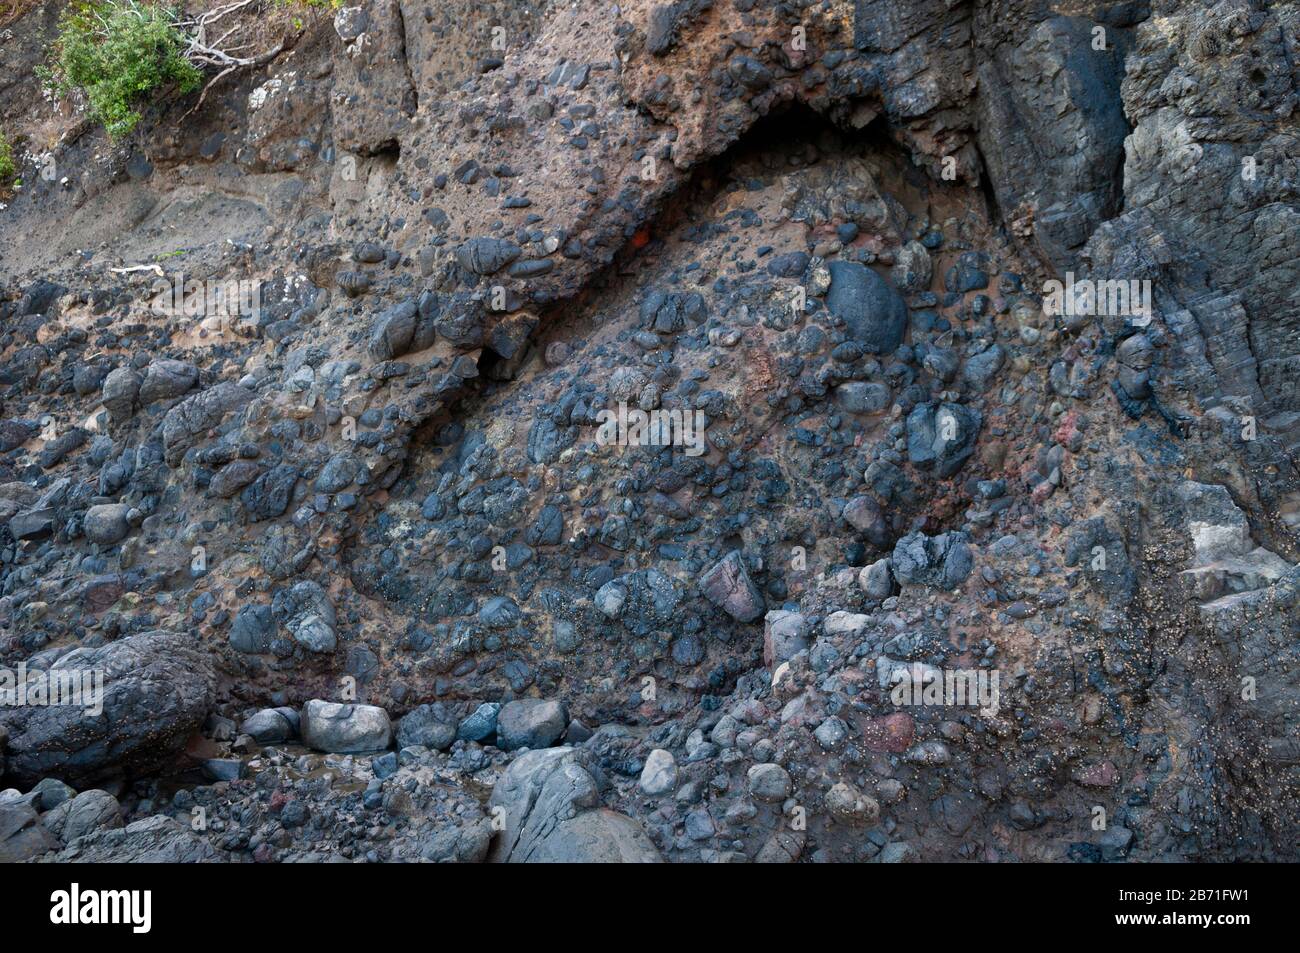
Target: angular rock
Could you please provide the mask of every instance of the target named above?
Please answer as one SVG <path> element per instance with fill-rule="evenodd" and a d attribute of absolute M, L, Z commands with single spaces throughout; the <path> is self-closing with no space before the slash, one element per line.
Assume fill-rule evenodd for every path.
<path fill-rule="evenodd" d="M 737 550 L 733 550 L 700 577 L 700 591 L 715 605 L 721 608 L 738 621 L 745 623 L 752 622 L 764 613 L 765 606 L 762 594 L 750 578 L 743 562 L 742 554 Z"/>

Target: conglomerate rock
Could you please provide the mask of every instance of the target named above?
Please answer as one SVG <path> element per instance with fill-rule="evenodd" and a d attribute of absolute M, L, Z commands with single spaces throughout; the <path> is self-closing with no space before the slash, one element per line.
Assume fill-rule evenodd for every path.
<path fill-rule="evenodd" d="M 106 669 L 103 717 L 64 707 L 0 706 L 1 849 L 14 859 L 564 861 L 1295 860 L 1299 786 L 1296 671 L 1300 416 L 1297 7 L 1267 0 L 1048 3 L 1044 0 L 629 0 L 601 3 L 367 0 L 338 10 L 271 11 L 257 25 L 273 54 L 196 94 L 149 103 L 137 131 L 119 143 L 42 94 L 33 75 L 56 28 L 58 3 L 37 4 L 7 27 L 0 114 L 25 173 L 0 204 L 0 673 Z M 56 805 L 56 778 L 85 789 Z"/>

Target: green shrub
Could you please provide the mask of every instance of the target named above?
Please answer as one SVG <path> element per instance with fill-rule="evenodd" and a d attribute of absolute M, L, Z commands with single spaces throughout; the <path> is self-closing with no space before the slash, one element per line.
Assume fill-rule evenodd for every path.
<path fill-rule="evenodd" d="M 11 144 L 6 136 L 0 131 L 0 191 L 7 190 L 17 175 L 17 168 L 13 156 Z"/>
<path fill-rule="evenodd" d="M 53 68 L 45 74 L 57 90 L 65 94 L 73 88 L 81 89 L 87 97 L 92 117 L 103 123 L 111 139 L 129 134 L 141 117 L 136 107 L 149 92 L 173 82 L 183 94 L 199 87 L 202 73 L 182 55 L 189 42 L 177 26 L 177 15 L 173 11 L 136 0 L 91 0 L 70 6 L 60 18 L 59 33 L 52 49 Z"/>

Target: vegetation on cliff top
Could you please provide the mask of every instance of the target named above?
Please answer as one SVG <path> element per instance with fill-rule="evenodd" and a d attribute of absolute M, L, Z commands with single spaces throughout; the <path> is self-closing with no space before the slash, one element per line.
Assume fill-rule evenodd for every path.
<path fill-rule="evenodd" d="M 51 65 L 42 75 L 63 96 L 76 89 L 85 93 L 91 116 L 104 125 L 111 138 L 117 139 L 129 134 L 141 118 L 138 108 L 150 91 L 172 84 L 182 93 L 191 92 L 201 84 L 201 71 L 184 56 L 189 41 L 177 25 L 176 11 L 135 0 L 94 0 L 69 6 L 60 19 L 59 34 L 51 50 Z"/>

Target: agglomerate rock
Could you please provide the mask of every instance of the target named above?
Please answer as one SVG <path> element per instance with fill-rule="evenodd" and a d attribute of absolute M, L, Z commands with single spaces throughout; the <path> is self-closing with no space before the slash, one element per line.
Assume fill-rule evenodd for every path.
<path fill-rule="evenodd" d="M 22 248 L 0 256 L 0 676 L 103 671 L 103 713 L 66 706 L 0 704 L 0 857 L 17 860 L 312 861 L 1059 861 L 1296 859 L 1298 804 L 1296 646 L 1300 544 L 1295 12 L 1287 3 L 1081 3 L 856 2 L 384 3 L 266 21 L 284 52 L 230 77 L 203 103 L 161 101 L 123 144 L 56 111 L 31 78 L 52 17 L 19 16 L 0 78 L 4 127 L 54 142 L 63 178 L 27 174 L 0 217 Z"/>

